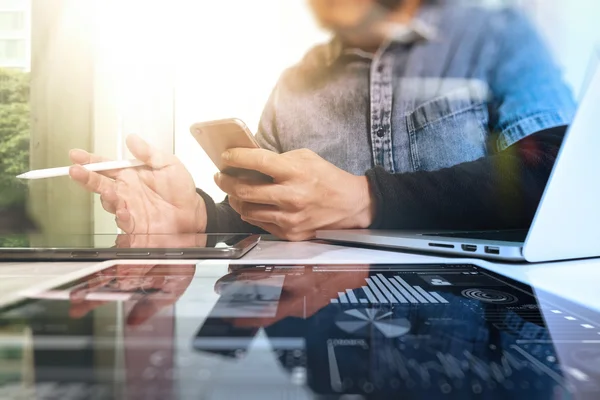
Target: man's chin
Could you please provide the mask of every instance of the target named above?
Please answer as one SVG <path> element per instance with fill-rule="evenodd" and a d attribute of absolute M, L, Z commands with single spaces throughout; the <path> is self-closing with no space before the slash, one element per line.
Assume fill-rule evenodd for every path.
<path fill-rule="evenodd" d="M 319 27 L 335 34 L 356 30 L 361 24 L 357 21 L 352 22 L 348 21 L 348 22 L 344 21 L 344 22 L 319 19 L 317 23 Z"/>
<path fill-rule="evenodd" d="M 389 14 L 389 10 L 380 5 L 376 5 L 371 8 L 364 10 L 360 13 L 356 13 L 356 15 L 349 16 L 345 19 L 337 18 L 325 19 L 327 18 L 317 18 L 317 23 L 321 28 L 331 32 L 336 35 L 350 37 L 354 37 L 358 35 L 371 34 L 376 30 L 376 26 L 383 21 L 384 21 Z"/>

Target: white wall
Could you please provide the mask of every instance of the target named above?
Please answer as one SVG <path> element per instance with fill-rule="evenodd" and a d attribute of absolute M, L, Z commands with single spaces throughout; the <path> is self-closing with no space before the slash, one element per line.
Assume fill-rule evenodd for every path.
<path fill-rule="evenodd" d="M 255 132 L 264 105 L 281 72 L 287 67 L 297 62 L 310 47 L 327 39 L 327 35 L 316 27 L 304 0 L 252 0 L 188 1 L 183 0 L 169 4 L 176 4 L 178 21 L 176 46 L 178 50 L 176 80 L 175 153 L 188 166 L 199 186 L 218 199 L 223 197 L 222 192 L 214 185 L 213 178 L 216 169 L 189 133 L 188 127 L 195 122 L 234 117 L 242 119 Z"/>
<path fill-rule="evenodd" d="M 92 10 L 94 36 L 90 44 L 94 52 L 93 79 L 94 92 L 93 109 L 93 143 L 89 150 L 112 159 L 132 158 L 124 144 L 127 134 L 136 133 L 167 152 L 173 152 L 174 134 L 173 79 L 174 69 L 173 42 L 175 35 L 172 11 L 159 1 L 135 0 L 76 0 L 86 4 L 86 8 Z M 94 229 L 96 233 L 111 233 L 117 231 L 113 216 L 105 212 L 98 196 L 94 196 Z"/>
<path fill-rule="evenodd" d="M 547 39 L 560 65 L 564 68 L 565 78 L 572 87 L 577 98 L 580 98 L 582 88 L 589 73 L 592 60 L 597 63 L 600 58 L 600 29 L 598 25 L 600 18 L 600 0 L 576 0 L 572 1 L 558 0 L 523 0 L 524 5 L 529 11 Z"/>

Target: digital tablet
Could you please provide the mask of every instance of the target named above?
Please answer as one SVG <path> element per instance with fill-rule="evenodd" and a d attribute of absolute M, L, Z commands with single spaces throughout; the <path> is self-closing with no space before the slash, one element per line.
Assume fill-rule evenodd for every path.
<path fill-rule="evenodd" d="M 100 260 L 123 259 L 236 259 L 241 257 L 256 245 L 260 239 L 260 235 L 242 234 L 188 234 L 142 235 L 111 234 L 89 235 L 23 234 L 21 235 L 0 235 L 0 260 Z"/>

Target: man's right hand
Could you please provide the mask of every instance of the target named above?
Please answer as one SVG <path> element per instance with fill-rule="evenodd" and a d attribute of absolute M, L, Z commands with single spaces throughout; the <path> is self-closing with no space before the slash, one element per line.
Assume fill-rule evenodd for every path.
<path fill-rule="evenodd" d="M 70 170 L 70 177 L 89 191 L 99 194 L 104 210 L 116 215 L 117 227 L 130 234 L 200 233 L 205 231 L 207 218 L 205 204 L 202 198 L 197 194 L 193 178 L 179 159 L 173 155 L 162 152 L 151 146 L 138 136 L 132 135 L 127 138 L 127 145 L 132 154 L 139 160 L 145 163 L 146 167 L 141 167 L 98 173 L 87 170 L 80 165 L 105 161 L 102 157 L 77 149 L 70 152 L 71 161 L 75 164 Z"/>

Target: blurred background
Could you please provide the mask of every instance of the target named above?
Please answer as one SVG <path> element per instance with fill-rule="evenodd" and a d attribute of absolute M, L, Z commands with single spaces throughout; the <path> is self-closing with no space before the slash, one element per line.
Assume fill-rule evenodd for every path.
<path fill-rule="evenodd" d="M 0 210 L 4 210 L 4 217 L 0 216 L 0 226 L 8 224 L 6 216 L 16 216 L 26 205 L 44 230 L 59 233 L 110 233 L 116 230 L 113 218 L 102 210 L 98 198 L 85 193 L 67 178 L 33 182 L 27 187 L 13 177 L 26 170 L 68 165 L 68 150 L 77 146 L 112 158 L 128 158 L 123 139 L 130 133 L 138 133 L 166 151 L 172 151 L 188 166 L 198 185 L 219 200 L 223 197 L 212 181 L 215 168 L 189 134 L 188 128 L 194 122 L 231 117 L 241 118 L 255 131 L 264 104 L 282 71 L 299 60 L 309 48 L 328 39 L 328 34 L 320 30 L 313 21 L 305 0 L 172 0 L 168 2 L 156 0 L 0 0 Z M 595 26 L 600 18 L 600 2 L 596 0 L 483 0 L 470 2 L 492 7 L 511 5 L 526 10 L 545 36 L 578 99 L 584 85 L 593 57 L 600 60 L 600 30 Z"/>

